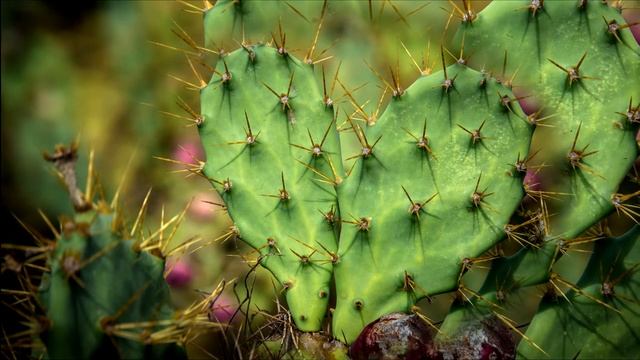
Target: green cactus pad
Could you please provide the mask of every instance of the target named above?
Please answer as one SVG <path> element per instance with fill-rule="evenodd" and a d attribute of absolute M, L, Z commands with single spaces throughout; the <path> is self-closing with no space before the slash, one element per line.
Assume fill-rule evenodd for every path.
<path fill-rule="evenodd" d="M 111 324 L 151 321 L 171 318 L 173 311 L 169 304 L 169 290 L 163 278 L 163 260 L 144 252 L 134 252 L 134 240 L 125 240 L 112 232 L 113 215 L 92 211 L 78 214 L 74 222 L 65 223 L 66 229 L 57 242 L 49 264 L 51 272 L 44 276 L 40 289 L 41 302 L 47 314 L 48 326 L 41 336 L 46 346 L 48 358 L 90 358 L 107 354 L 112 357 L 137 358 L 160 356 L 169 349 L 165 346 L 146 346 L 142 340 L 134 341 L 108 333 Z"/>
<path fill-rule="evenodd" d="M 303 14 L 308 13 L 309 8 L 316 8 L 319 2 L 305 2 L 299 1 L 291 2 L 275 0 L 219 0 L 214 2 L 214 6 L 204 10 L 204 25 L 205 47 L 215 50 L 219 50 L 225 46 L 234 46 L 233 39 L 240 35 L 247 39 L 271 40 L 272 35 L 278 37 L 278 33 L 269 34 L 265 29 L 272 29 L 279 19 L 289 26 L 297 23 L 301 25 L 307 24 L 311 21 Z"/>
<path fill-rule="evenodd" d="M 455 63 L 442 72 L 420 78 L 404 92 L 396 90 L 396 95 L 376 125 L 365 129 L 354 124 L 362 149 L 347 180 L 338 187 L 343 222 L 339 250 L 340 261 L 335 267 L 337 303 L 333 318 L 334 336 L 351 343 L 365 325 L 385 314 L 410 310 L 417 300 L 431 294 L 446 292 L 456 288 L 464 259 L 478 256 L 496 244 L 504 235 L 503 228 L 523 197 L 522 178 L 515 165 L 527 156 L 532 128 L 524 119 L 524 115 L 515 101 L 505 106 L 500 100 L 502 96 L 514 97 L 509 90 L 484 74 Z"/>
<path fill-rule="evenodd" d="M 445 341 L 451 337 L 456 336 L 467 323 L 496 316 L 494 312 L 503 313 L 507 310 L 518 312 L 523 299 L 511 296 L 518 290 L 526 287 L 544 283 L 549 279 L 551 266 L 556 255 L 557 245 L 553 242 L 548 242 L 539 248 L 524 248 L 509 257 L 501 257 L 492 261 L 490 270 L 481 287 L 477 292 L 472 292 L 466 289 L 460 289 L 461 293 L 442 323 L 438 337 L 440 341 Z"/>
<path fill-rule="evenodd" d="M 605 3 L 593 1 L 493 1 L 471 21 L 463 22 L 458 34 L 458 43 L 463 43 L 465 51 L 472 54 L 472 65 L 484 66 L 493 73 L 511 77 L 519 93 L 530 95 L 540 103 L 542 111 L 533 117 L 553 116 L 544 123 L 553 127 L 537 127 L 535 136 L 544 139 L 539 157 L 560 171 L 562 180 L 556 188 L 547 190 L 569 194 L 551 202 L 552 212 L 559 214 L 551 218 L 551 233 L 568 238 L 577 236 L 617 207 L 615 197 L 618 187 L 637 155 L 634 137 L 638 121 L 637 103 L 640 98 L 640 90 L 635 79 L 640 79 L 640 50 L 619 12 Z"/>
<path fill-rule="evenodd" d="M 262 265 L 269 269 L 284 287 L 289 308 L 299 329 L 306 331 L 319 330 L 326 312 L 329 296 L 329 284 L 332 272 L 332 255 L 337 250 L 338 208 L 334 184 L 341 182 L 342 166 L 340 149 L 333 108 L 326 105 L 315 78 L 313 68 L 280 49 L 259 45 L 239 49 L 222 58 L 217 68 L 222 77 L 215 76 L 201 92 L 201 112 L 205 120 L 198 128 L 208 158 L 203 172 L 220 193 L 239 232 L 240 237 L 259 252 Z"/>
<path fill-rule="evenodd" d="M 563 296 L 552 291 L 544 297 L 539 309 L 530 324 L 525 334 L 533 342 L 545 350 L 551 358 L 594 358 L 633 358 L 640 354 L 640 307 L 637 300 L 640 289 L 638 270 L 640 263 L 640 226 L 636 226 L 626 234 L 618 238 L 610 238 L 597 241 L 591 258 L 583 274 L 574 289 Z M 523 358 L 540 358 L 541 354 L 528 342 L 522 341 L 518 348 L 518 355 Z"/>

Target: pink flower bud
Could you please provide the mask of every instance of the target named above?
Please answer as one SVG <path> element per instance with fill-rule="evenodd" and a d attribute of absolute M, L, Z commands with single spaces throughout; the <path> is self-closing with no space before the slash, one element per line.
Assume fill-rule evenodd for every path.
<path fill-rule="evenodd" d="M 235 303 L 227 297 L 222 295 L 216 299 L 216 301 L 211 304 L 209 313 L 208 314 L 209 320 L 212 322 L 223 323 L 227 323 L 231 321 L 236 309 L 235 308 Z"/>
<path fill-rule="evenodd" d="M 540 191 L 543 189 L 542 182 L 542 178 L 538 171 L 533 169 L 528 169 L 524 178 L 523 183 L 526 190 L 531 191 Z"/>
<path fill-rule="evenodd" d="M 201 145 L 199 140 L 195 139 L 186 139 L 178 144 L 174 150 L 172 156 L 173 159 L 187 164 L 197 164 L 197 161 L 203 159 L 204 153 Z"/>
<path fill-rule="evenodd" d="M 217 212 L 221 210 L 221 206 L 215 204 L 223 204 L 222 200 L 212 191 L 204 191 L 196 194 L 194 199 L 189 208 L 189 216 L 195 220 L 202 221 L 208 221 L 212 219 Z"/>
<path fill-rule="evenodd" d="M 167 261 L 165 264 L 165 280 L 171 288 L 182 288 L 190 284 L 193 277 L 193 272 L 189 263 L 185 260 L 181 259 L 179 259 L 172 261 Z"/>

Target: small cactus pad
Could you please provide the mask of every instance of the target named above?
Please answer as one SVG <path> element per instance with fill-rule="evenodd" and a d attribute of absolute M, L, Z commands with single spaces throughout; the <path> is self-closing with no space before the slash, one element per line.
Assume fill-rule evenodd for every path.
<path fill-rule="evenodd" d="M 637 82 L 640 77 L 640 49 L 617 9 L 602 1 L 535 0 L 523 1 L 493 1 L 477 15 L 464 19 L 458 34 L 458 43 L 463 44 L 465 51 L 474 55 L 470 61 L 472 65 L 484 66 L 494 74 L 502 74 L 504 83 L 514 86 L 520 96 L 530 96 L 540 107 L 527 118 L 533 123 L 545 125 L 536 128 L 536 136 L 543 140 L 538 157 L 559 171 L 563 180 L 551 191 L 567 194 L 550 203 L 550 211 L 558 214 L 551 218 L 550 234 L 574 238 L 613 210 L 624 207 L 625 196 L 617 193 L 619 185 L 635 159 L 637 151 L 634 138 L 640 118 L 638 107 L 640 92 Z"/>
<path fill-rule="evenodd" d="M 261 264 L 271 271 L 283 286 L 291 313 L 298 328 L 304 331 L 315 331 L 320 329 L 327 308 L 333 259 L 337 250 L 338 210 L 335 186 L 341 182 L 342 165 L 339 141 L 333 109 L 317 85 L 313 66 L 303 63 L 288 53 L 284 47 L 275 48 L 262 45 L 242 47 L 220 59 L 214 77 L 201 92 L 201 112 L 204 120 L 198 127 L 208 160 L 202 171 L 222 196 L 240 237 L 258 251 Z"/>
<path fill-rule="evenodd" d="M 171 318 L 173 312 L 169 304 L 169 290 L 163 279 L 163 261 L 147 252 L 134 252 L 134 240 L 125 240 L 112 232 L 113 215 L 92 211 L 77 214 L 75 221 L 63 224 L 63 232 L 57 242 L 49 264 L 51 272 L 44 275 L 40 290 L 41 302 L 47 314 L 49 326 L 41 335 L 50 358 L 89 358 L 108 353 L 115 357 L 132 358 L 142 358 L 151 354 L 145 345 L 142 337 L 137 341 L 128 340 L 113 332 L 115 324 L 158 320 Z M 153 354 L 160 356 L 156 349 Z M 153 325 L 148 330 L 155 330 Z"/>
<path fill-rule="evenodd" d="M 398 86 L 393 90 L 394 98 L 376 125 L 362 126 L 351 119 L 351 126 L 361 145 L 361 152 L 351 157 L 355 160 L 349 177 L 338 188 L 342 225 L 339 249 L 340 260 L 335 267 L 337 303 L 333 316 L 334 335 L 349 343 L 355 339 L 365 325 L 385 314 L 412 309 L 419 298 L 455 289 L 467 258 L 477 257 L 497 243 L 504 235 L 503 228 L 523 197 L 522 179 L 524 175 L 517 164 L 527 157 L 532 131 L 516 101 L 503 102 L 503 96 L 513 99 L 512 92 L 485 74 L 456 63 L 437 73 L 422 77 L 404 91 Z"/>
<path fill-rule="evenodd" d="M 640 289 L 640 278 L 637 273 L 640 262 L 640 226 L 636 226 L 626 234 L 618 238 L 610 238 L 598 240 L 595 245 L 592 256 L 580 280 L 565 294 L 558 293 L 554 287 L 550 287 L 525 334 L 532 342 L 522 341 L 518 348 L 519 356 L 526 359 L 541 358 L 541 354 L 531 343 L 538 345 L 553 359 L 563 358 L 567 359 L 584 358 L 600 359 L 607 358 L 636 358 L 640 352 L 640 305 L 637 300 Z M 551 280 L 562 286 L 564 280 L 552 276 Z"/>

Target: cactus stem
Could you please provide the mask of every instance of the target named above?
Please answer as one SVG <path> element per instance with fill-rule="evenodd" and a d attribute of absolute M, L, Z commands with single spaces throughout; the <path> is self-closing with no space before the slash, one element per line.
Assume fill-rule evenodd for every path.
<path fill-rule="evenodd" d="M 76 140 L 68 148 L 62 145 L 57 145 L 53 154 L 44 153 L 45 160 L 53 163 L 60 178 L 67 188 L 70 198 L 75 210 L 79 212 L 83 212 L 93 208 L 92 202 L 87 201 L 85 194 L 77 187 L 77 179 L 75 169 L 75 164 L 77 160 L 77 153 L 78 145 Z"/>

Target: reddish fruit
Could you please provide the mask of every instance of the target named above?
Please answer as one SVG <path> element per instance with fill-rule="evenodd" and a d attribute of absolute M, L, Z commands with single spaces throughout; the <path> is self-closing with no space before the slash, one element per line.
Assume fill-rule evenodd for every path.
<path fill-rule="evenodd" d="M 351 358 L 355 360 L 364 359 L 378 359 L 382 360 L 401 359 L 415 360 L 420 359 L 441 359 L 434 345 L 431 330 L 425 322 L 415 315 L 409 315 L 401 313 L 394 313 L 382 317 L 366 326 L 352 345 L 349 351 Z"/>
<path fill-rule="evenodd" d="M 515 344 L 510 331 L 504 324 L 495 318 L 486 318 L 488 319 L 473 321 L 468 323 L 460 329 L 459 333 L 447 342 L 443 344 L 439 347 L 439 351 L 444 359 L 504 360 L 515 358 Z"/>
<path fill-rule="evenodd" d="M 640 21 L 640 14 L 636 11 L 626 11 L 628 12 L 623 12 L 622 14 L 628 24 L 631 24 L 636 23 L 636 25 L 629 27 L 629 28 L 635 39 L 638 44 L 640 44 L 640 25 L 637 24 L 638 21 Z"/>
<path fill-rule="evenodd" d="M 542 178 L 538 171 L 533 169 L 528 169 L 524 178 L 523 183 L 525 190 L 530 191 L 542 191 L 543 186 L 542 185 Z"/>

